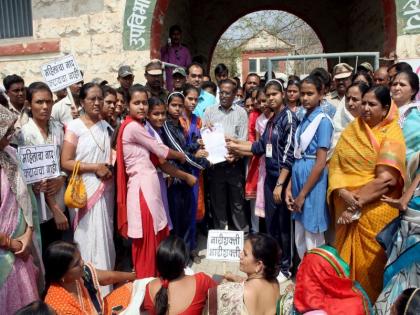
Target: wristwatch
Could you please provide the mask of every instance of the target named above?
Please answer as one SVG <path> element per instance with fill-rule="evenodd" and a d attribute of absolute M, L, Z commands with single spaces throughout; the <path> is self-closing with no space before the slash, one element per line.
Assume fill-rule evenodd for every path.
<path fill-rule="evenodd" d="M 277 182 L 276 184 L 276 188 L 277 187 L 283 186 L 284 183 Z"/>

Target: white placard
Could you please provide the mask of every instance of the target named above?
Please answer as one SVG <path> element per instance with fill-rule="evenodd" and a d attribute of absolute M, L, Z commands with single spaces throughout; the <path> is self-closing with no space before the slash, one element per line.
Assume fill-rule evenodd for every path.
<path fill-rule="evenodd" d="M 83 80 L 83 78 L 78 65 L 73 55 L 67 55 L 41 65 L 41 73 L 45 81 L 50 88 L 54 92 L 63 89 L 75 83 L 79 82 Z"/>
<path fill-rule="evenodd" d="M 37 182 L 47 179 L 58 177 L 60 175 L 60 171 L 58 163 L 58 158 L 56 152 L 56 145 L 39 145 L 37 146 L 23 146 L 18 148 L 18 155 L 22 168 L 25 181 L 27 184 L 31 184 Z"/>
<path fill-rule="evenodd" d="M 239 261 L 240 258 L 240 254 L 243 249 L 244 239 L 244 231 L 216 230 L 209 230 L 208 234 L 207 245 L 207 253 L 206 258 L 211 260 L 234 261 Z"/>
<path fill-rule="evenodd" d="M 205 146 L 205 149 L 209 154 L 207 158 L 212 164 L 215 164 L 223 162 L 226 160 L 226 156 L 228 153 L 226 146 L 224 131 L 223 127 L 220 123 L 216 123 L 211 129 L 205 127 L 201 129 L 201 136 Z"/>

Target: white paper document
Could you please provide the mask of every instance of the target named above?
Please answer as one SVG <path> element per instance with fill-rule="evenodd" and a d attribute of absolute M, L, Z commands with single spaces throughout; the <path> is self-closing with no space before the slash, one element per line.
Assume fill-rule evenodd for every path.
<path fill-rule="evenodd" d="M 212 164 L 215 164 L 223 162 L 226 160 L 226 156 L 228 153 L 225 140 L 224 129 L 221 124 L 215 124 L 211 129 L 207 128 L 201 128 L 201 136 L 205 146 L 205 150 L 210 154 L 207 158 Z"/>

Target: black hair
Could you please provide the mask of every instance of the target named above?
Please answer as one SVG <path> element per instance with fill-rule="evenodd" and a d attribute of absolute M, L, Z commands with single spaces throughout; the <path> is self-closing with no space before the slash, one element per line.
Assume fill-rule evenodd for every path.
<path fill-rule="evenodd" d="M 161 242 L 157 250 L 156 257 L 156 264 L 157 270 L 162 280 L 166 281 L 170 281 L 175 279 L 182 275 L 183 272 L 188 260 L 188 252 L 184 241 L 176 235 L 171 235 Z M 162 286 L 156 294 L 155 299 L 155 310 L 157 315 L 165 315 L 168 310 L 168 289 Z"/>
<path fill-rule="evenodd" d="M 271 236 L 267 234 L 263 233 L 256 233 L 254 234 L 249 234 L 247 238 L 251 243 L 252 249 L 252 253 L 255 259 L 262 262 L 264 266 L 263 273 L 263 277 L 268 281 L 276 281 L 276 278 L 279 273 L 280 269 L 281 250 L 276 240 Z"/>
<path fill-rule="evenodd" d="M 403 71 L 398 72 L 394 78 L 395 81 L 396 76 L 401 75 L 399 74 L 404 74 L 407 76 L 409 84 L 411 88 L 414 93 L 411 97 L 411 100 L 415 100 L 416 96 L 419 91 L 419 78 L 417 74 L 412 71 L 403 70 Z"/>
<path fill-rule="evenodd" d="M 182 30 L 180 26 L 178 25 L 172 25 L 169 30 L 169 34 L 170 36 L 176 31 L 180 32 L 181 34 L 182 32 Z"/>
<path fill-rule="evenodd" d="M 148 89 L 142 85 L 140 84 L 133 84 L 129 89 L 127 95 L 127 102 L 128 104 L 131 100 L 135 92 L 145 93 L 146 94 L 146 98 L 150 98 L 148 96 Z"/>
<path fill-rule="evenodd" d="M 206 81 L 202 83 L 201 88 L 201 89 L 206 90 L 204 89 L 210 88 L 213 92 L 215 95 L 217 92 L 217 86 L 214 82 L 208 81 Z M 184 95 L 186 95 L 185 93 Z"/>
<path fill-rule="evenodd" d="M 3 81 L 3 85 L 6 91 L 6 92 L 10 89 L 11 85 L 18 83 L 23 83 L 24 85 L 24 81 L 22 77 L 18 75 L 14 74 L 13 75 L 9 75 L 4 78 Z"/>
<path fill-rule="evenodd" d="M 411 65 L 406 62 L 398 62 L 388 67 L 388 73 L 391 69 L 395 68 L 395 70 L 398 74 L 398 72 L 406 71 L 410 71 L 412 72 L 413 70 L 411 66 Z"/>
<path fill-rule="evenodd" d="M 103 85 L 101 86 L 104 99 L 108 94 L 114 95 L 113 96 L 117 97 L 117 91 L 115 89 L 108 85 Z"/>
<path fill-rule="evenodd" d="M 174 92 L 170 94 L 169 95 L 167 101 L 168 106 L 170 102 L 172 102 L 173 99 L 178 97 L 182 99 L 182 103 L 184 103 L 185 97 L 181 92 Z"/>
<path fill-rule="evenodd" d="M 3 93 L 4 92 L 0 92 L 0 105 L 5 106 L 3 107 L 7 107 L 9 106 L 8 101 L 6 97 Z"/>
<path fill-rule="evenodd" d="M 256 99 L 259 99 L 257 98 L 261 95 L 259 94 L 264 94 L 265 96 L 265 89 L 261 87 L 258 87 L 257 90 Z"/>
<path fill-rule="evenodd" d="M 46 284 L 45 289 L 45 294 L 51 284 L 59 283 L 63 276 L 66 274 L 70 267 L 78 250 L 77 244 L 73 242 L 60 241 L 56 241 L 49 245 L 45 252 L 44 258 L 45 274 L 45 280 Z"/>
<path fill-rule="evenodd" d="M 355 83 L 356 78 L 359 76 L 363 76 L 368 82 L 368 86 L 371 87 L 373 86 L 373 80 L 372 78 L 366 70 L 358 70 L 354 75 L 353 73 L 352 79 L 352 83 Z"/>
<path fill-rule="evenodd" d="M 314 85 L 319 94 L 320 92 L 321 94 L 324 84 L 319 76 L 315 75 L 310 75 L 301 81 L 301 85 L 303 85 L 305 83 Z"/>
<path fill-rule="evenodd" d="M 220 64 L 217 64 L 214 70 L 214 71 L 215 76 L 222 75 L 220 74 L 227 73 L 228 75 L 229 71 L 226 65 L 222 63 L 218 63 Z"/>
<path fill-rule="evenodd" d="M 328 73 L 326 69 L 319 67 L 314 69 L 313 69 L 310 74 L 311 75 L 316 76 L 320 79 L 323 84 L 325 88 L 325 89 L 329 89 L 331 84 L 331 77 L 329 73 Z"/>
<path fill-rule="evenodd" d="M 245 81 L 246 82 L 249 77 L 253 76 L 259 78 L 257 79 L 261 81 L 261 79 L 259 75 L 257 73 L 251 72 L 252 73 L 248 73 L 248 74 Z"/>
<path fill-rule="evenodd" d="M 189 83 L 185 83 L 182 88 L 182 92 L 185 97 L 192 91 L 196 91 L 199 96 L 200 92 L 199 89 L 194 86 L 193 85 Z M 204 81 L 203 83 L 205 83 Z"/>
<path fill-rule="evenodd" d="M 267 81 L 268 81 L 268 71 L 266 71 L 264 75 L 264 80 Z M 276 77 L 274 71 L 272 71 L 271 74 L 271 79 L 276 79 Z M 280 79 L 278 79 L 282 81 L 284 80 Z M 284 81 L 283 83 L 285 83 Z"/>
<path fill-rule="evenodd" d="M 48 85 L 43 82 L 32 82 L 27 89 L 26 93 L 26 97 L 28 102 L 31 103 L 34 93 L 38 91 L 46 91 L 50 93 L 51 99 L 53 98 L 53 94 L 48 86 Z"/>
<path fill-rule="evenodd" d="M 204 76 L 204 68 L 202 64 L 197 62 L 193 62 L 187 67 L 186 72 L 186 73 L 188 76 L 190 72 L 190 68 L 194 66 L 197 67 L 201 68 Z"/>
<path fill-rule="evenodd" d="M 272 79 L 267 82 L 264 88 L 264 93 L 266 93 L 268 89 L 268 88 L 273 87 L 279 91 L 283 93 L 284 93 L 284 88 L 280 81 L 276 80 L 277 79 Z"/>
<path fill-rule="evenodd" d="M 42 301 L 37 300 L 21 308 L 14 313 L 14 315 L 55 315 L 57 314 L 49 305 Z"/>
<path fill-rule="evenodd" d="M 375 86 L 370 88 L 363 94 L 361 95 L 363 96 L 368 93 L 373 92 L 378 101 L 380 102 L 383 108 L 389 109 L 391 105 L 391 99 L 390 92 L 389 88 L 385 86 L 379 85 L 380 86 Z"/>
<path fill-rule="evenodd" d="M 347 89 L 346 92 L 349 91 L 350 88 L 357 87 L 362 95 L 363 95 L 369 90 L 370 86 L 369 86 L 364 82 L 354 82 L 356 83 L 352 83 Z"/>
<path fill-rule="evenodd" d="M 410 299 L 415 292 L 417 288 L 408 288 L 403 291 L 398 297 L 395 303 L 395 309 L 396 307 L 397 314 L 400 314 L 415 315 L 419 313 L 413 312 L 409 307 L 407 308 L 407 303 L 408 303 Z M 407 313 L 405 313 L 406 309 L 406 307 L 407 309 Z"/>
<path fill-rule="evenodd" d="M 300 82 L 301 80 L 299 76 L 295 75 L 289 75 L 288 80 L 289 81 L 298 81 Z"/>
<path fill-rule="evenodd" d="M 241 83 L 241 82 L 240 78 L 236 76 L 236 77 L 233 78 L 236 82 L 238 86 L 238 89 L 240 87 Z"/>
<path fill-rule="evenodd" d="M 290 77 L 287 83 L 287 87 L 292 86 L 290 85 L 294 85 L 297 86 L 300 91 L 301 85 L 301 81 L 300 79 L 296 80 L 297 79 L 290 79 Z"/>
<path fill-rule="evenodd" d="M 166 109 L 166 105 L 160 98 L 156 97 L 152 97 L 148 99 L 148 106 L 149 104 L 148 112 L 150 112 L 156 107 L 161 105 L 165 106 L 165 110 Z"/>
<path fill-rule="evenodd" d="M 231 79 L 228 78 L 228 79 L 221 80 L 219 84 L 219 87 L 223 85 L 224 84 L 231 84 L 233 86 L 233 90 L 232 92 L 236 94 L 238 87 L 235 81 Z"/>
<path fill-rule="evenodd" d="M 101 91 L 102 93 L 102 88 L 99 84 L 90 82 L 87 83 L 82 85 L 82 86 L 79 93 L 79 100 L 84 100 L 87 96 L 89 90 L 94 87 L 98 87 Z"/>

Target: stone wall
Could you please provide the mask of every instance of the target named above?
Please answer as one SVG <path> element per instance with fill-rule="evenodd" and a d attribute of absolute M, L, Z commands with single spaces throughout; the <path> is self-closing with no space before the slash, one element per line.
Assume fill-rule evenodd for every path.
<path fill-rule="evenodd" d="M 40 72 L 40 65 L 61 54 L 73 53 L 80 67 L 84 71 L 86 81 L 98 77 L 108 80 L 112 84 L 116 84 L 117 71 L 120 65 L 127 64 L 133 68 L 136 82 L 144 83 L 144 67 L 150 59 L 150 51 L 124 51 L 122 43 L 122 27 L 125 4 L 125 0 L 32 0 L 34 29 L 33 38 L 24 38 L 0 41 L 0 79 L 9 74 L 15 73 L 21 75 L 27 83 L 42 79 Z M 46 53 L 11 55 L 1 54 L 3 46 L 21 42 L 25 48 L 28 43 L 42 41 L 55 41 L 59 40 L 59 47 L 58 51 Z"/>

